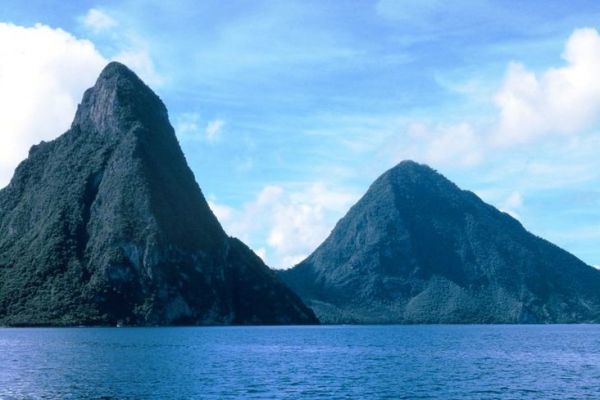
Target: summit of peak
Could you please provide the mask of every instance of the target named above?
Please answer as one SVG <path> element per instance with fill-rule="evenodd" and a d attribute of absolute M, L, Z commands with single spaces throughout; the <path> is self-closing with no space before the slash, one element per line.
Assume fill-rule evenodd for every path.
<path fill-rule="evenodd" d="M 411 172 L 432 173 L 436 173 L 434 169 L 425 164 L 422 164 L 412 160 L 403 160 L 395 166 L 391 168 L 388 172 Z"/>
<path fill-rule="evenodd" d="M 136 122 L 152 126 L 168 124 L 167 110 L 160 98 L 130 69 L 122 63 L 112 61 L 101 72 L 93 87 L 87 90 L 84 95 L 81 103 L 78 107 L 72 126 L 76 126 L 88 131 L 94 131 L 100 133 L 108 133 L 118 131 Z"/>
<path fill-rule="evenodd" d="M 134 72 L 125 65 L 119 62 L 115 61 L 111 61 L 104 67 L 99 77 L 110 78 L 108 77 L 121 76 L 133 77 L 138 79 Z"/>
<path fill-rule="evenodd" d="M 376 180 L 374 184 L 395 184 L 399 182 L 411 183 L 417 186 L 422 185 L 428 185 L 434 182 L 448 181 L 445 177 L 432 168 L 425 164 L 421 164 L 411 160 L 405 160 L 385 172 Z"/>

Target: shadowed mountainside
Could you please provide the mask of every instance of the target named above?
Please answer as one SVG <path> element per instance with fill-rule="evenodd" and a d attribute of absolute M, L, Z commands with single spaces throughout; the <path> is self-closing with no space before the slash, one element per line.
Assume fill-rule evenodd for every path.
<path fill-rule="evenodd" d="M 0 324 L 15 325 L 133 324 L 138 325 L 201 324 L 300 324 L 317 322 L 314 315 L 247 246 L 238 240 L 227 236 L 208 206 L 181 151 L 163 103 L 134 73 L 119 63 L 110 63 L 102 72 L 93 88 L 86 91 L 70 129 L 56 140 L 31 147 L 28 159 L 21 163 L 9 185 L 0 192 Z"/>

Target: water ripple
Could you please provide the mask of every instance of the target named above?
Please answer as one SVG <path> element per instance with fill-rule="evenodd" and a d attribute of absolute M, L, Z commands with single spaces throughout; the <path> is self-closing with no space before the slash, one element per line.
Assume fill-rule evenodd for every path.
<path fill-rule="evenodd" d="M 0 329 L 0 399 L 183 399 L 192 398 L 215 399 L 446 399 L 600 399 L 600 326 L 590 325 L 548 326 L 353 326 L 190 328 L 48 329 Z"/>

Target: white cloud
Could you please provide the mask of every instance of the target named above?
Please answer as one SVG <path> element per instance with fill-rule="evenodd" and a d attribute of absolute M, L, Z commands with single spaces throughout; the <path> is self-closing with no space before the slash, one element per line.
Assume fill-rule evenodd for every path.
<path fill-rule="evenodd" d="M 523 197 L 520 192 L 516 191 L 513 191 L 507 198 L 505 202 L 505 206 L 508 208 L 513 209 L 521 207 L 523 204 Z"/>
<path fill-rule="evenodd" d="M 429 164 L 435 167 L 458 166 L 468 167 L 480 164 L 484 158 L 486 144 L 482 137 L 476 133 L 472 125 L 465 122 L 454 124 L 431 124 L 420 122 L 412 122 L 392 133 L 387 140 L 381 147 L 383 153 L 391 153 L 391 158 L 396 162 L 406 159 L 411 159 Z"/>
<path fill-rule="evenodd" d="M 25 27 L 7 23 L 0 23 L 0 92 L 0 107 L 5 113 L 0 120 L 0 187 L 6 185 L 19 162 L 26 158 L 28 149 L 42 140 L 52 140 L 68 129 L 84 90 L 92 86 L 99 73 L 110 59 L 124 62 L 147 82 L 152 85 L 160 84 L 163 80 L 156 71 L 148 52 L 132 41 L 128 44 L 131 50 L 122 51 L 114 57 L 107 58 L 101 54 L 92 42 L 78 38 L 61 29 L 54 29 L 42 24 L 37 24 L 32 27 Z M 92 9 L 80 20 L 95 29 L 116 27 L 116 23 L 107 15 L 96 9 Z"/>
<path fill-rule="evenodd" d="M 82 17 L 80 19 L 81 22 L 86 28 L 95 33 L 99 33 L 108 30 L 112 29 L 118 25 L 117 21 L 105 12 L 96 8 L 92 8 Z"/>
<path fill-rule="evenodd" d="M 265 248 L 263 247 L 260 248 L 255 251 L 255 253 L 266 263 L 267 261 L 267 253 Z"/>
<path fill-rule="evenodd" d="M 551 68 L 541 73 L 537 73 L 527 70 L 522 64 L 512 63 L 509 67 L 501 87 L 495 97 L 495 101 L 500 113 L 498 126 L 494 138 L 495 143 L 501 145 L 510 145 L 528 142 L 546 134 L 553 133 L 573 134 L 581 131 L 597 120 L 600 110 L 600 35 L 594 28 L 576 29 L 568 40 L 562 57 L 566 62 L 565 66 L 558 68 Z"/>
<path fill-rule="evenodd" d="M 388 132 L 389 139 L 380 145 L 384 153 L 392 153 L 393 161 L 410 158 L 441 167 L 464 167 L 479 166 L 485 161 L 507 155 L 517 145 L 535 143 L 539 146 L 547 147 L 554 144 L 547 135 L 552 135 L 571 156 L 566 158 L 576 159 L 574 152 L 582 153 L 583 142 L 590 142 L 597 133 L 588 131 L 600 118 L 600 34 L 594 29 L 586 28 L 575 30 L 567 41 L 562 57 L 566 62 L 565 67 L 549 68 L 540 73 L 531 72 L 519 63 L 511 63 L 503 80 L 493 98 L 497 113 L 490 121 L 449 123 L 434 123 L 421 121 L 403 122 L 383 118 L 377 131 Z M 554 178 L 564 176 L 567 169 L 577 169 L 577 180 L 588 178 L 589 172 L 580 160 L 565 166 L 538 160 L 544 154 L 541 150 L 528 167 L 528 173 L 538 176 L 548 169 L 557 170 Z M 502 147 L 514 147 L 509 150 Z"/>
<path fill-rule="evenodd" d="M 512 191 L 509 195 L 504 201 L 500 208 L 501 211 L 505 212 L 511 216 L 516 219 L 520 219 L 519 210 L 523 205 L 523 198 L 522 194 L 518 191 Z"/>
<path fill-rule="evenodd" d="M 199 114 L 195 113 L 183 113 L 176 116 L 175 121 L 175 130 L 178 136 L 182 138 L 192 138 L 198 135 L 199 131 L 199 122 L 200 118 Z"/>
<path fill-rule="evenodd" d="M 462 123 L 448 126 L 436 127 L 429 135 L 429 142 L 425 154 L 425 159 L 435 165 L 460 164 L 458 165 L 472 166 L 480 163 L 482 159 L 482 154 L 481 141 L 471 125 L 466 123 Z"/>
<path fill-rule="evenodd" d="M 207 140 L 207 141 L 212 142 L 216 141 L 218 138 L 224 125 L 224 121 L 220 120 L 213 120 L 208 123 L 205 130 L 205 136 Z"/>
<path fill-rule="evenodd" d="M 230 222 L 234 211 L 232 208 L 225 205 L 218 204 L 212 201 L 208 201 L 209 206 L 221 224 Z"/>
<path fill-rule="evenodd" d="M 67 130 L 74 115 L 78 103 L 85 89 L 92 86 L 97 76 L 107 61 L 90 41 L 78 39 L 65 31 L 38 24 L 32 27 L 24 27 L 0 22 L 0 98 L 0 108 L 3 112 L 0 122 L 0 187 L 7 184 L 17 164 L 25 158 L 30 146 L 44 140 L 50 140 Z"/>
<path fill-rule="evenodd" d="M 211 201 L 211 208 L 223 214 L 224 218 L 219 218 L 229 234 L 236 236 L 255 248 L 257 253 L 270 266 L 278 268 L 290 267 L 301 261 L 313 251 L 327 236 L 337 220 L 358 197 L 347 191 L 332 190 L 322 183 L 312 183 L 292 192 L 277 185 L 268 185 L 259 192 L 254 200 L 244 204 L 240 210 L 234 211 L 231 207 L 217 205 Z M 224 214 L 223 209 L 227 210 Z"/>
<path fill-rule="evenodd" d="M 205 128 L 201 130 L 201 126 L 204 124 L 199 113 L 181 113 L 175 119 L 175 128 L 176 132 L 182 139 L 199 140 L 203 140 L 209 143 L 214 143 L 219 139 L 222 129 L 225 124 L 223 120 L 218 119 L 210 121 L 206 124 Z"/>

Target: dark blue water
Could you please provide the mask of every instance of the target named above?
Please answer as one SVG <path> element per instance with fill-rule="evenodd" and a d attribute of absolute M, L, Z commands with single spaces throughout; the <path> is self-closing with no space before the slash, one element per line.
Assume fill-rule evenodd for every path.
<path fill-rule="evenodd" d="M 328 399 L 332 398 L 373 399 L 569 399 L 600 399 L 600 326 L 573 325 L 569 326 L 354 326 L 189 328 L 142 328 L 0 329 L 0 398 L 58 398 L 175 399 L 198 398 L 220 399 L 285 398 Z"/>

